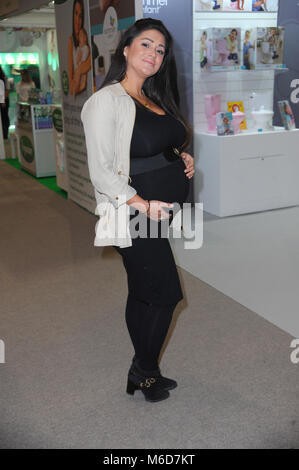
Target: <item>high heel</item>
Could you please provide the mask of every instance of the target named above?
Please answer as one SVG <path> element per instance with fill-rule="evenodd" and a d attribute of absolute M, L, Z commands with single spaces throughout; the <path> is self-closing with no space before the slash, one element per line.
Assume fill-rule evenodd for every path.
<path fill-rule="evenodd" d="M 126 392 L 131 395 L 134 395 L 134 393 L 137 389 L 138 391 L 138 386 L 136 385 L 128 378 L 127 387 Z"/>

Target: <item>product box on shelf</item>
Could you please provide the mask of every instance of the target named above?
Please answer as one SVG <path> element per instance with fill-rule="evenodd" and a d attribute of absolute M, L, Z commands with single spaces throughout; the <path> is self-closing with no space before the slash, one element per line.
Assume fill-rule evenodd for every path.
<path fill-rule="evenodd" d="M 229 101 L 231 102 L 227 102 L 228 112 L 237 113 L 244 113 L 244 106 L 243 101 Z M 246 119 L 245 119 L 240 122 L 240 130 L 245 130 L 247 127 L 246 123 Z"/>
<path fill-rule="evenodd" d="M 206 28 L 208 29 L 203 29 L 199 31 L 199 37 L 200 59 L 200 66 L 201 70 L 206 70 L 211 66 L 213 57 L 213 44 L 211 32 L 211 28 Z"/>
<path fill-rule="evenodd" d="M 223 113 L 221 112 L 216 114 L 217 132 L 218 135 L 220 136 L 233 135 L 234 133 L 233 120 L 232 113 L 230 112 Z"/>
<path fill-rule="evenodd" d="M 196 0 L 195 5 L 196 11 L 213 11 L 218 12 L 216 11 L 221 11 L 223 6 L 223 0 Z"/>
<path fill-rule="evenodd" d="M 256 59 L 256 28 L 250 28 L 252 29 L 247 29 L 243 31 L 242 50 L 242 69 L 246 70 L 250 70 L 255 69 Z"/>
<path fill-rule="evenodd" d="M 284 37 L 285 27 L 258 27 L 256 35 L 256 69 L 260 69 L 267 68 L 275 69 L 284 68 L 283 61 Z"/>
<path fill-rule="evenodd" d="M 241 60 L 241 28 L 211 28 L 208 34 L 212 42 L 212 66 L 215 66 L 225 70 L 230 68 L 235 69 L 240 68 Z"/>
<path fill-rule="evenodd" d="M 291 108 L 289 103 L 287 99 L 282 101 L 278 101 L 278 105 L 282 119 L 284 127 L 287 130 L 291 130 L 296 128 L 295 120 L 294 115 Z"/>
<path fill-rule="evenodd" d="M 223 10 L 226 11 L 252 11 L 252 0 L 223 0 Z"/>

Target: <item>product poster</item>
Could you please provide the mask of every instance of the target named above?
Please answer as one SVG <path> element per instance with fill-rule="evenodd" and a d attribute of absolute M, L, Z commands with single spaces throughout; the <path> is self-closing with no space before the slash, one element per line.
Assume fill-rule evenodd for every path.
<path fill-rule="evenodd" d="M 256 51 L 256 68 L 272 68 L 274 69 L 279 68 L 283 68 L 284 34 L 284 28 L 269 27 L 265 28 L 257 28 Z"/>
<path fill-rule="evenodd" d="M 224 0 L 196 0 L 195 3 L 195 10 L 198 11 L 213 11 L 218 12 L 216 11 L 221 11 L 223 7 L 223 1 L 226 1 Z"/>
<path fill-rule="evenodd" d="M 223 0 L 223 10 L 226 11 L 252 11 L 252 0 Z"/>
<path fill-rule="evenodd" d="M 112 58 L 116 48 L 123 34 L 135 21 L 135 0 L 89 0 L 90 10 L 91 39 L 92 53 L 93 77 L 93 90 L 95 91 L 99 89 L 110 67 Z"/>
<path fill-rule="evenodd" d="M 287 70 L 275 73 L 274 114 L 274 124 L 282 127 L 283 125 L 277 102 L 284 100 L 288 100 L 292 109 L 294 115 L 297 129 L 299 126 L 299 69 L 298 54 L 299 22 L 299 2 L 292 0 L 282 0 L 280 3 L 278 17 L 278 25 L 284 27 L 285 27 L 285 37 L 284 60 Z"/>
<path fill-rule="evenodd" d="M 89 178 L 89 172 L 87 162 L 87 156 L 83 126 L 80 117 L 81 110 L 84 103 L 92 93 L 91 48 L 89 21 L 89 11 L 88 0 L 61 0 L 55 3 L 55 10 L 61 84 L 62 90 L 63 124 L 64 133 L 66 164 L 69 184 L 68 197 L 88 210 L 94 212 L 95 206 L 94 191 Z"/>

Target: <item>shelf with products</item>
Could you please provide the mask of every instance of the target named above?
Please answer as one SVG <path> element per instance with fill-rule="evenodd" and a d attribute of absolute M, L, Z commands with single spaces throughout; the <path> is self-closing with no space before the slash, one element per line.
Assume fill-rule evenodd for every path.
<path fill-rule="evenodd" d="M 277 12 L 201 11 L 195 7 L 199 2 L 194 0 L 193 31 L 193 54 L 194 127 L 195 131 L 194 148 L 196 171 L 194 178 L 194 201 L 204 203 L 204 210 L 220 217 L 266 210 L 299 204 L 299 189 L 297 178 L 299 171 L 299 129 L 289 131 L 282 128 L 272 128 L 274 80 L 277 75 L 288 70 L 283 62 L 284 40 L 283 29 L 277 27 Z M 201 41 L 203 31 L 207 31 L 206 38 L 211 40 L 210 55 L 205 54 L 213 69 L 204 70 L 205 62 Z M 238 43 L 237 50 L 228 49 L 236 39 Z M 231 53 L 230 64 L 225 63 Z M 225 62 L 217 63 L 218 57 Z M 233 30 L 235 37 L 229 37 Z"/>

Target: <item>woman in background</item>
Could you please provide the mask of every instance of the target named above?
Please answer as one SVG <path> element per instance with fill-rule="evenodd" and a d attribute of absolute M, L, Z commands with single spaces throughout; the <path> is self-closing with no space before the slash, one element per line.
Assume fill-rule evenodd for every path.
<path fill-rule="evenodd" d="M 8 81 L 6 76 L 3 71 L 2 67 L 0 65 L 0 78 L 3 82 L 4 88 L 4 102 L 0 104 L 1 112 L 2 129 L 3 133 L 3 137 L 4 139 L 8 139 L 8 132 L 10 123 L 9 114 L 9 90 Z"/>
<path fill-rule="evenodd" d="M 29 71 L 26 69 L 22 69 L 20 73 L 21 73 L 21 81 L 17 83 L 16 88 L 17 93 L 20 101 L 24 102 L 28 102 L 29 98 L 29 91 L 32 89 L 36 87 L 35 84 L 31 78 Z"/>

